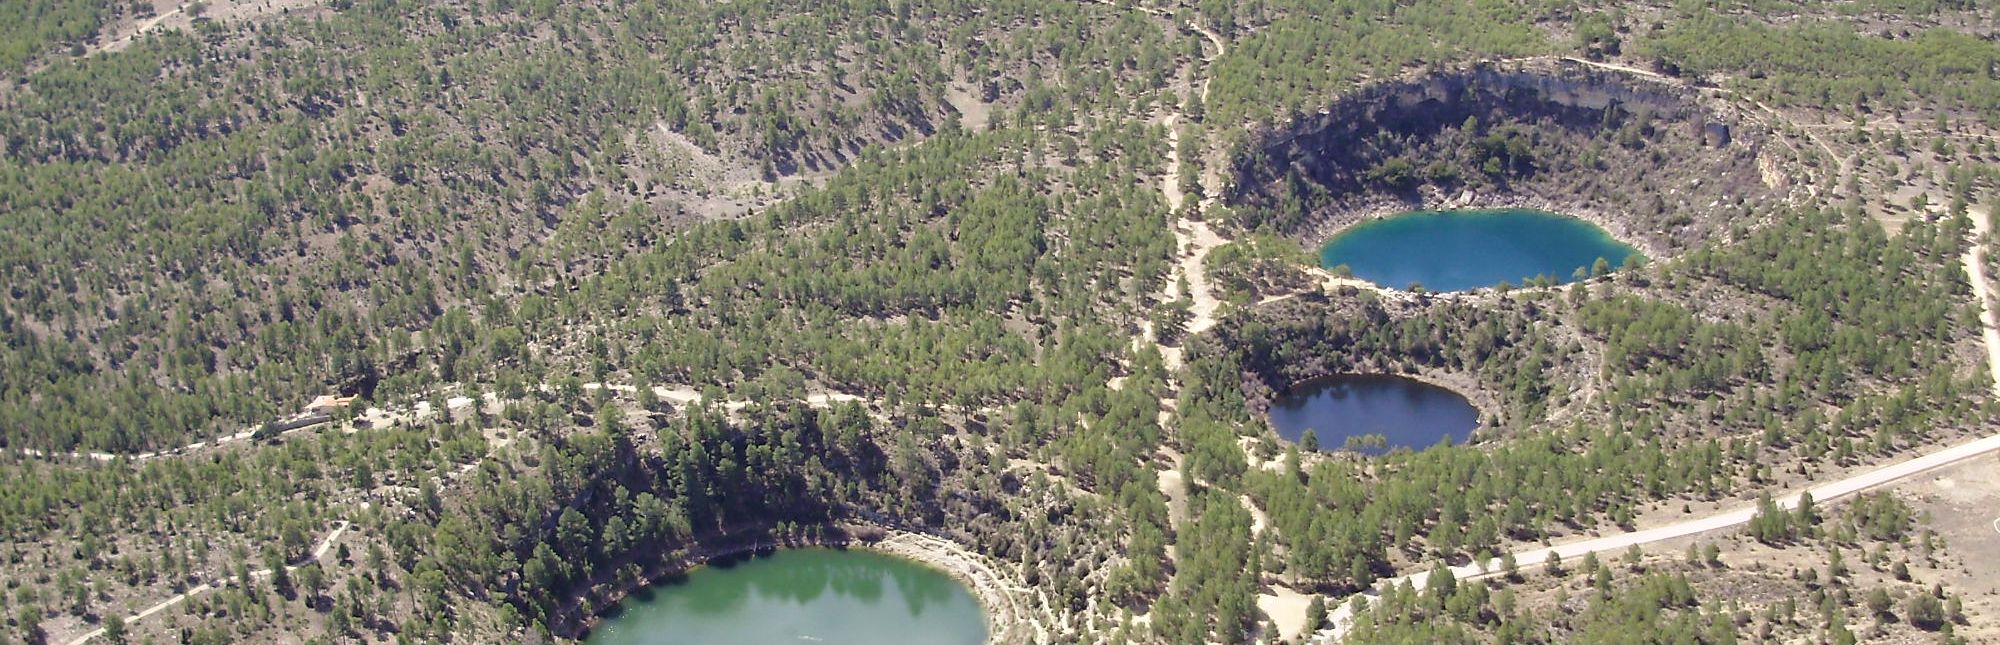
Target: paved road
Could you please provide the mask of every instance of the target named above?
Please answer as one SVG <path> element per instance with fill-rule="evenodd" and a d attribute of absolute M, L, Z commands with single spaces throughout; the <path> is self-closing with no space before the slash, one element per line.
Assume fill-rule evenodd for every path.
<path fill-rule="evenodd" d="M 1629 547 L 1691 536 L 1746 524 L 1755 514 L 1755 506 L 1746 506 L 1717 514 L 1665 526 L 1515 553 L 1516 561 L 1525 567 L 1543 563 L 1552 552 L 1567 562 L 1591 553 L 1616 553 Z M 1966 442 L 1916 458 L 1890 465 L 1808 489 L 1816 501 L 1832 500 L 2000 450 L 2000 434 Z M 1329 616 L 1330 627 L 1317 635 L 1323 643 L 1337 642 L 1353 624 L 1353 616 L 1346 598 Z M 1469 564 L 1450 568 L 1450 573 L 1460 580 L 1474 580 L 1501 573 L 1500 559 L 1494 559 L 1481 564 Z M 1375 597 L 1381 589 L 1409 583 L 1419 590 L 1425 587 L 1429 570 L 1381 582 L 1365 595 Z M 1801 494 L 1794 493 L 1776 501 L 1784 508 L 1795 508 Z"/>
<path fill-rule="evenodd" d="M 1524 566 L 1545 562 L 1551 553 L 1570 561 L 1589 553 L 1617 552 L 1632 546 L 1681 538 L 1746 524 L 1755 514 L 1755 506 L 1747 506 L 1705 517 L 1654 528 L 1515 553 L 1516 561 Z M 2000 433 L 1954 445 L 1911 459 L 1881 467 L 1807 489 L 1815 500 L 1832 500 L 2000 450 Z M 1980 317 L 1988 367 L 1993 376 L 1996 395 L 2000 393 L 2000 315 L 1996 315 L 1995 299 L 1987 285 L 1983 261 L 1990 225 L 1984 211 L 1974 214 L 1975 239 L 1963 258 L 1969 279 L 1981 306 Z M 1329 616 L 1330 627 L 1316 635 L 1321 643 L 1337 642 L 1352 626 L 1354 617 L 1345 599 Z M 1500 559 L 1450 568 L 1450 574 L 1463 581 L 1498 574 Z M 1409 583 L 1419 590 L 1427 584 L 1428 570 L 1379 583 L 1367 596 L 1379 594 L 1377 590 Z M 1802 492 L 1794 492 L 1776 501 L 1784 508 L 1795 508 Z M 2000 530 L 2000 520 L 1996 520 L 1995 530 Z"/>

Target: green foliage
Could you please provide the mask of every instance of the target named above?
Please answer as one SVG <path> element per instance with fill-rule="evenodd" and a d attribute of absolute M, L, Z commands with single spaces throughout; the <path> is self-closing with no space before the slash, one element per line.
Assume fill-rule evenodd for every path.
<path fill-rule="evenodd" d="M 1594 58 L 1620 55 L 1622 47 L 1622 41 L 1616 30 L 1612 16 L 1596 12 L 1587 12 L 1577 17 L 1573 27 L 1575 46 L 1587 56 Z"/>
<path fill-rule="evenodd" d="M 1349 637 L 1358 642 L 1469 642 L 1477 640 L 1470 629 L 1492 628 L 1502 642 L 1520 642 L 1529 627 L 1556 632 L 1561 642 L 1596 643 L 1734 643 L 1734 627 L 1719 614 L 1702 610 L 1694 589 L 1685 576 L 1656 573 L 1642 575 L 1608 595 L 1598 596 L 1587 608 L 1572 616 L 1528 616 L 1500 621 L 1511 613 L 1498 605 L 1507 604 L 1505 592 L 1497 604 L 1484 585 L 1435 585 L 1418 592 L 1406 585 L 1383 594 L 1382 599 L 1360 615 Z M 1573 610 L 1559 606 L 1552 610 L 1560 614 Z"/>
<path fill-rule="evenodd" d="M 1890 493 L 1865 493 L 1855 497 L 1845 508 L 1838 518 L 1860 539 L 1885 542 L 1900 542 L 1910 535 L 1916 521 L 1916 511 L 1900 499 Z"/>
<path fill-rule="evenodd" d="M 1866 596 L 1865 605 L 1869 612 L 1879 617 L 1887 615 L 1894 604 L 1886 589 L 1879 587 L 1870 590 Z"/>
<path fill-rule="evenodd" d="M 1812 537 L 1819 519 L 1812 505 L 1810 493 L 1805 493 L 1795 509 L 1780 508 L 1767 494 L 1760 495 L 1755 513 L 1748 524 L 1747 530 L 1753 538 L 1766 544 L 1778 544 L 1789 543 Z"/>
<path fill-rule="evenodd" d="M 1531 424 L 1546 409 L 1548 374 L 1591 350 L 1556 340 L 1552 317 L 1599 340 L 1611 395 L 1579 409 L 1605 422 L 1538 428 L 1483 447 L 1440 446 L 1383 458 L 1381 467 L 1364 469 L 1340 460 L 1322 461 L 1299 475 L 1257 471 L 1245 476 L 1247 488 L 1268 512 L 1289 560 L 1288 572 L 1306 585 L 1334 590 L 1359 589 L 1387 570 L 1390 549 L 1455 557 L 1538 536 L 1550 525 L 1627 522 L 1637 501 L 1683 495 L 1710 499 L 1746 479 L 1759 478 L 1766 459 L 1843 459 L 1828 433 L 1851 427 L 1874 429 L 1884 446 L 1901 445 L 1936 430 L 1928 424 L 1966 408 L 1973 382 L 1925 373 L 1904 357 L 1941 354 L 1970 328 L 1948 272 L 1956 245 L 1951 223 L 1886 241 L 1870 222 L 1842 226 L 1821 212 L 1785 213 L 1735 246 L 1698 250 L 1663 268 L 1667 274 L 1716 275 L 1773 298 L 1773 325 L 1718 323 L 1696 318 L 1682 302 L 1598 287 L 1608 295 L 1578 300 L 1573 310 L 1558 312 L 1551 298 L 1505 299 L 1474 308 L 1451 302 L 1433 303 L 1419 316 L 1396 316 L 1381 305 L 1364 301 L 1307 312 L 1279 310 L 1219 328 L 1216 343 L 1195 346 L 1189 369 L 1205 373 L 1211 360 L 1263 375 L 1263 383 L 1285 384 L 1316 375 L 1377 369 L 1438 369 L 1470 374 L 1502 397 L 1501 417 Z M 1799 354 L 1868 377 L 1845 380 L 1852 387 L 1804 387 L 1820 363 L 1802 363 L 1774 384 L 1764 347 L 1782 346 L 1783 321 L 1829 310 L 1836 340 Z M 1696 432 L 1723 432 L 1720 427 L 1778 428 L 1764 444 L 1664 435 L 1680 423 L 1673 409 L 1690 393 L 1722 394 L 1752 403 L 1703 419 Z M 1772 504 L 1752 528 L 1763 539 L 1786 542 L 1809 534 L 1818 512 L 1778 512 Z M 1929 326 L 1892 323 L 1892 317 L 1834 304 L 1834 291 L 1876 294 L 1905 319 L 1930 320 Z M 1846 404 L 1837 426 L 1810 412 L 1796 426 L 1780 421 L 1788 410 Z M 1869 518 L 1881 514 L 1883 527 L 1901 527 L 1893 507 L 1878 509 L 1872 500 L 1856 504 Z M 1211 390 L 1189 387 L 1181 400 L 1199 402 Z M 1273 390 L 1254 382 L 1245 389 L 1256 399 Z M 1540 312 L 1541 322 L 1525 317 L 1516 307 Z M 1439 501 L 1435 490 L 1460 491 Z"/>
<path fill-rule="evenodd" d="M 1267 293 L 1289 293 L 1312 286 L 1313 279 L 1299 268 L 1316 264 L 1317 260 L 1296 241 L 1272 234 L 1259 233 L 1246 236 L 1211 250 L 1204 262 L 1211 288 L 1220 300 L 1247 307 Z"/>
<path fill-rule="evenodd" d="M 1214 64 L 1212 93 L 1207 105 L 1209 120 L 1227 123 L 1276 120 L 1291 115 L 1312 113 L 1338 92 L 1365 78 L 1391 78 L 1412 67 L 1485 57 L 1509 57 L 1543 52 L 1549 47 L 1535 23 L 1547 15 L 1539 3 L 1505 3 L 1452 0 L 1409 3 L 1380 0 L 1346 0 L 1331 3 L 1280 0 L 1261 2 L 1201 2 L 1202 20 L 1233 41 L 1229 53 Z"/>
<path fill-rule="evenodd" d="M 1578 311 L 1578 324 L 1583 331 L 1604 340 L 1604 361 L 1600 375 L 1623 387 L 1633 380 L 1664 385 L 1667 393 L 1696 394 L 1725 390 L 1742 378 L 1763 379 L 1769 374 L 1762 349 L 1751 343 L 1751 331 L 1738 324 L 1704 322 L 1683 305 L 1622 294 L 1585 303 Z"/>
<path fill-rule="evenodd" d="M 1179 566 L 1170 595 L 1172 612 L 1157 631 L 1175 642 L 1219 641 L 1225 643 L 1248 643 L 1257 614 L 1254 602 L 1259 578 L 1251 533 L 1251 515 L 1227 493 L 1213 492 L 1200 495 L 1190 500 L 1192 523 L 1182 534 L 1176 544 Z"/>
<path fill-rule="evenodd" d="M 552 304 L 564 317 L 545 316 L 526 325 L 533 337 L 548 338 L 585 319 L 619 331 L 602 352 L 629 357 L 624 364 L 644 381 L 736 384 L 782 364 L 849 392 L 969 406 L 1025 398 L 1050 401 L 1111 375 L 1102 359 L 1130 342 L 1114 335 L 1108 325 L 1129 322 L 1109 315 L 1128 289 L 1118 276 L 1136 266 L 1141 284 L 1156 285 L 1172 245 L 1156 190 L 1117 181 L 1157 161 L 1138 139 L 1140 128 L 1104 132 L 1100 156 L 1066 177 L 1045 169 L 1023 168 L 988 179 L 975 178 L 995 166 L 1014 166 L 1043 151 L 1044 141 L 1025 131 L 1000 131 L 974 136 L 942 135 L 919 149 L 869 156 L 828 184 L 750 219 L 706 223 L 682 232 L 677 243 L 621 261 Z M 648 285 L 678 284 L 664 299 Z"/>
<path fill-rule="evenodd" d="M 1943 603 L 1938 597 L 1925 593 L 1919 593 L 1911 596 L 1904 606 L 1904 612 L 1910 624 L 1926 631 L 1936 631 L 1946 624 L 1948 618 Z"/>
<path fill-rule="evenodd" d="M 0 78 L 14 77 L 16 73 L 39 59 L 49 55 L 59 46 L 72 46 L 78 48 L 98 37 L 106 24 L 121 17 L 126 12 L 143 7 L 146 13 L 150 13 L 152 4 L 140 2 L 106 2 L 95 0 L 24 0 L 0 5 Z"/>
<path fill-rule="evenodd" d="M 1697 597 L 1685 577 L 1665 574 L 1645 574 L 1632 585 L 1592 605 L 1576 627 L 1572 643 L 1628 643 L 1637 635 L 1640 643 L 1710 643 L 1733 642 L 1734 626 L 1722 621 L 1719 626 L 1700 610 Z"/>
<path fill-rule="evenodd" d="M 1783 457 L 1807 464 L 1894 452 L 1983 417 L 1967 401 L 1976 384 L 1944 369 L 1973 325 L 1954 266 L 1965 222 L 1912 223 L 1895 239 L 1846 212 L 1783 212 L 1715 247 L 1553 296 L 1533 289 L 1484 302 L 1384 303 L 1365 296 L 1235 316 L 1189 346 L 1179 375 L 1156 350 L 1130 351 L 1135 323 L 1150 319 L 1168 346 L 1183 340 L 1189 302 L 1156 303 L 1176 244 L 1154 180 L 1167 160 L 1154 119 L 1169 105 L 1213 131 L 1188 133 L 1177 178 L 1194 187 L 1205 138 L 1315 110 L 1351 83 L 1479 57 L 1548 53 L 1565 20 L 1585 55 L 1617 55 L 1626 20 L 1560 3 L 1209 1 L 1167 19 L 1117 6 L 1043 0 L 499 2 L 338 1 L 307 19 L 211 23 L 74 61 L 56 56 L 134 9 L 37 0 L 0 9 L 0 68 L 21 73 L 0 96 L 0 339 L 0 536 L 29 577 L 9 582 L 18 635 L 37 642 L 46 612 L 102 615 L 115 642 L 127 596 L 104 591 L 212 584 L 176 618 L 182 641 L 219 644 L 309 617 L 336 639 L 503 641 L 573 624 L 639 578 L 741 541 L 824 539 L 836 524 L 863 521 L 933 530 L 1019 569 L 1054 607 L 1151 609 L 1154 634 L 1169 642 L 1248 642 L 1257 631 L 1256 592 L 1273 578 L 1326 593 L 1363 588 L 1401 562 L 1455 559 L 1570 530 L 1631 523 L 1636 508 L 1663 497 L 1718 498 Z M 1990 113 L 1991 44 L 1940 31 L 1892 41 L 1821 26 L 1771 28 L 1688 19 L 1629 40 L 1661 60 L 1781 102 L 1901 105 L 1922 92 Z M 1293 453 L 1280 471 L 1250 466 L 1242 441 L 1273 384 L 1362 368 L 1473 374 L 1499 442 L 1398 452 L 1376 460 Z M 1434 133 L 1378 136 L 1349 178 L 1372 187 L 1499 186 L 1577 169 L 1613 167 L 1664 150 L 1652 114 L 1605 111 L 1602 132 L 1551 144 L 1543 124 L 1456 113 Z M 492 390 L 511 408 L 389 428 L 277 435 L 138 462 L 21 456 L 21 450 L 140 453 L 260 426 L 325 391 L 358 392 L 389 408 Z M 1426 591 L 1391 590 L 1356 632 L 1388 641 L 1462 642 L 1484 632 L 1525 635 L 1512 597 L 1436 573 Z M 1726 641 L 1681 577 L 1651 576 L 1622 591 L 1591 558 L 1596 594 L 1571 634 L 1581 643 L 1640 633 L 1680 642 Z M 1303 201 L 1210 215 L 1255 230 L 1208 256 L 1209 279 L 1236 306 L 1310 286 L 1304 249 L 1278 233 Z M 1819 529 L 1888 540 L 1909 535 L 1913 511 L 1890 496 L 1864 496 Z M 1766 503 L 1751 531 L 1774 543 L 1812 534 L 1816 516 Z M 1173 522 L 1155 470 L 1177 450 L 1190 491 L 1186 518 Z M 1205 43 L 1174 26 L 1190 16 L 1233 42 L 1213 65 L 1198 62 Z M 1960 611 L 1927 594 L 1904 611 L 1939 629 Z M 713 407 L 666 402 L 652 385 L 703 387 Z M 1882 0 L 1854 11 L 1956 11 L 1954 3 Z M 336 517 L 354 528 L 329 556 L 307 558 Z M 1697 299 L 1720 292 L 1760 314 L 1718 317 Z M 827 389 L 869 399 L 815 410 L 796 400 Z M 983 125 L 959 122 L 963 92 L 991 113 Z M 1213 81 L 1206 101 L 1181 87 L 1187 71 Z M 1842 64 L 1772 47 L 1837 51 Z M 639 384 L 635 398 L 586 383 Z M 1257 535 L 1245 499 L 1270 517 Z"/>
<path fill-rule="evenodd" d="M 854 162 L 868 146 L 957 130 L 943 90 L 954 75 L 994 80 L 1001 121 L 1061 129 L 1080 112 L 1127 106 L 1110 98 L 1158 91 L 1177 57 L 1164 30 L 1122 12 L 1071 3 L 902 5 L 864 0 L 833 6 L 781 2 L 711 3 L 670 0 L 627 7 L 592 3 L 434 7 L 410 2 L 368 2 L 314 21 L 257 22 L 203 41 L 178 32 L 145 39 L 122 53 L 50 65 L 7 94 L 0 115 L 0 188 L 11 215 L 0 223 L 0 272 L 14 288 L 0 298 L 1 368 L 0 417 L 9 446 L 139 452 L 266 421 L 318 393 L 383 385 L 393 395 L 484 376 L 528 356 L 521 329 L 507 318 L 543 319 L 552 298 L 636 251 L 697 243 L 702 235 L 676 236 L 682 212 L 700 216 L 739 189 L 673 158 L 768 165 L 774 174 L 829 171 Z M 940 255 L 938 227 L 911 239 L 853 230 L 861 239 L 911 241 L 895 258 L 905 275 L 936 261 L 970 259 L 953 282 L 992 272 L 1013 290 L 986 292 L 984 306 L 1019 296 L 1034 254 L 1070 255 L 1023 233 L 1046 211 L 1064 208 L 1155 209 L 1156 194 L 1089 197 L 1058 205 L 1035 193 L 1044 178 L 995 191 L 948 221 L 977 236 L 960 254 Z M 945 283 L 927 294 L 885 293 L 834 305 L 861 308 L 939 306 L 968 299 L 969 286 Z M 1045 229 L 1086 249 L 1115 232 L 1163 230 L 1113 219 Z M 1121 177 L 1158 158 L 1150 140 L 1133 148 Z M 945 68 L 933 43 L 981 53 Z M 952 192 L 951 179 L 933 173 L 911 183 Z M 821 288 L 899 278 L 878 270 Z M 851 208 L 866 207 L 866 190 L 849 181 Z M 1042 79 L 1098 91 L 1056 93 Z M 1141 243 L 1110 252 L 1158 252 Z M 1073 259 L 1094 264 L 1107 252 Z"/>
<path fill-rule="evenodd" d="M 1230 159 L 1235 176 L 1231 222 L 1239 229 L 1309 237 L 1354 215 L 1417 202 L 1422 195 L 1543 195 L 1620 214 L 1620 220 L 1664 237 L 1697 240 L 1725 214 L 1694 219 L 1690 213 L 1730 209 L 1766 192 L 1750 158 L 1705 144 L 1700 134 L 1704 122 L 1686 94 L 1647 86 L 1608 88 L 1619 82 L 1582 68 L 1565 67 L 1537 81 L 1503 67 L 1481 65 L 1385 79 L 1333 98 L 1314 114 L 1285 122 L 1237 143 Z M 1631 95 L 1602 105 L 1561 100 L 1536 83 L 1553 82 Z"/>
<path fill-rule="evenodd" d="M 466 590 L 502 588 L 517 573 L 525 584 L 510 595 L 527 617 L 550 623 L 591 579 L 625 561 L 657 566 L 701 538 L 784 525 L 820 525 L 839 512 L 840 504 L 882 494 L 927 498 L 936 476 L 928 460 L 912 454 L 883 454 L 867 414 L 848 403 L 837 409 L 811 413 L 799 407 L 756 407 L 741 421 L 698 408 L 683 421 L 657 429 L 658 443 L 638 447 L 614 432 L 574 435 L 544 449 L 542 476 L 517 479 L 498 469 L 482 470 L 466 484 L 461 507 L 448 512 L 444 508 L 409 520 L 412 526 L 436 525 L 435 536 L 412 535 L 398 550 L 420 558 L 415 569 L 435 568 L 450 585 Z M 893 512 L 927 512 L 911 505 Z M 524 536 L 517 527 L 541 527 Z"/>
<path fill-rule="evenodd" d="M 1816 22 L 1794 26 L 1775 26 L 1699 10 L 1671 23 L 1666 29 L 1643 40 L 1638 49 L 1670 69 L 1689 76 L 1730 75 L 1731 82 L 1779 104 L 1822 106 L 1832 108 L 1896 109 L 1920 102 L 1948 108 L 1970 109 L 1991 116 L 2000 113 L 2000 83 L 1989 72 L 2000 60 L 2000 46 L 1972 35 L 1941 28 L 1924 30 L 1909 38 L 1899 39 L 1862 34 L 1849 24 Z"/>

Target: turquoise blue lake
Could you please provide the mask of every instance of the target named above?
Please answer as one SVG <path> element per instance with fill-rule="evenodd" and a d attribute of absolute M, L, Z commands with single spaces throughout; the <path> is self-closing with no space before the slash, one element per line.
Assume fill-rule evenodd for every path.
<path fill-rule="evenodd" d="M 1616 269 L 1630 256 L 1645 257 L 1598 227 L 1579 219 L 1530 209 L 1499 209 L 1495 210 L 1421 211 L 1369 221 L 1353 226 L 1327 242 L 1320 251 L 1320 265 L 1330 269 L 1345 264 L 1357 277 L 1385 287 L 1405 289 L 1416 283 L 1433 292 L 1461 291 L 1498 285 L 1503 282 L 1519 285 L 1536 276 L 1550 276 L 1558 282 L 1570 282 L 1579 268 L 1588 271 L 1600 257 Z"/>
<path fill-rule="evenodd" d="M 986 624 L 980 605 L 963 585 L 943 572 L 906 560 L 865 550 L 789 549 L 724 566 L 702 567 L 682 581 L 658 584 L 625 600 L 618 614 L 597 626 L 585 642 L 593 645 L 821 644 L 825 645 L 980 645 L 987 639 Z"/>

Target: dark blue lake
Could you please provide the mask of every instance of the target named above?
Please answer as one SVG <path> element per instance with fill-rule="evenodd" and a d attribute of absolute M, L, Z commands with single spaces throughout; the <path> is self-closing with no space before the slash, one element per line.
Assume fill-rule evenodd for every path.
<path fill-rule="evenodd" d="M 1360 223 L 1335 236 L 1320 249 L 1320 264 L 1329 269 L 1345 264 L 1356 277 L 1388 288 L 1407 289 L 1414 282 L 1435 293 L 1491 287 L 1505 281 L 1519 286 L 1532 277 L 1547 275 L 1559 282 L 1570 282 L 1579 268 L 1589 271 L 1600 257 L 1615 269 L 1629 256 L 1645 256 L 1594 225 L 1579 219 L 1530 209 L 1419 211 Z"/>
<path fill-rule="evenodd" d="M 1269 408 L 1269 418 L 1282 438 L 1297 443 L 1308 429 L 1314 431 L 1322 450 L 1335 450 L 1347 446 L 1359 452 L 1378 456 L 1398 447 L 1424 449 L 1447 437 L 1463 443 L 1478 424 L 1479 411 L 1462 396 L 1446 388 L 1398 376 L 1346 374 L 1304 381 L 1278 397 Z"/>

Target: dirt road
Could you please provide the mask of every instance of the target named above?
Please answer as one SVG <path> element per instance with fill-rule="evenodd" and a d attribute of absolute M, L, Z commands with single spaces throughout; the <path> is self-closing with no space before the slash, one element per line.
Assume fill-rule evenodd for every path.
<path fill-rule="evenodd" d="M 160 14 L 150 19 L 140 22 L 132 31 L 106 43 L 95 51 L 118 51 L 129 45 L 133 39 L 157 27 L 163 21 L 183 13 L 184 6 Z"/>
<path fill-rule="evenodd" d="M 142 620 L 179 604 L 192 597 L 217 589 L 213 584 L 206 583 L 195 586 L 124 619 L 127 624 Z M 309 558 L 297 565 L 289 565 L 284 568 L 288 571 L 293 571 L 308 562 L 315 562 L 323 558 L 326 553 L 351 526 L 348 521 L 339 521 L 337 527 L 312 550 Z M 68 640 L 66 645 L 81 645 L 106 633 L 102 627 Z M 253 579 L 259 580 L 269 577 L 273 572 L 269 569 L 261 569 L 250 574 Z"/>
<path fill-rule="evenodd" d="M 1954 445 L 1911 459 L 1881 467 L 1784 496 L 1776 502 L 1785 509 L 1795 508 L 1802 493 L 1810 493 L 1817 502 L 1837 499 L 2000 450 L 2000 433 Z M 1700 518 L 1624 534 L 1619 534 L 1515 553 L 1517 563 L 1532 564 L 1544 562 L 1552 553 L 1567 561 L 1592 553 L 1618 552 L 1631 546 L 1676 539 L 1747 524 L 1757 511 L 1752 505 Z M 1963 258 L 1969 280 L 1981 305 L 1980 317 L 1988 368 L 1994 377 L 1996 394 L 2000 396 L 2000 328 L 1994 299 L 1987 282 L 1984 267 L 1985 239 L 1991 227 L 1984 209 L 1974 213 L 1976 239 Z M 1337 642 L 1354 623 L 1351 608 L 1345 598 L 1329 616 L 1330 627 L 1316 635 L 1319 643 Z M 1450 573 L 1460 580 L 1479 579 L 1499 572 L 1499 559 L 1450 568 Z M 1378 595 L 1379 590 L 1408 583 L 1422 589 L 1430 572 L 1426 571 L 1380 582 L 1367 595 Z"/>
<path fill-rule="evenodd" d="M 1988 367 L 1994 393 L 2000 397 L 2000 314 L 1996 314 L 1996 306 L 1985 269 L 1986 246 L 1991 234 L 1990 207 L 1973 208 L 1969 214 L 1974 226 L 1974 239 L 1961 259 L 1974 292 L 1981 304 L 1980 318 L 1983 343 L 1986 348 Z"/>

